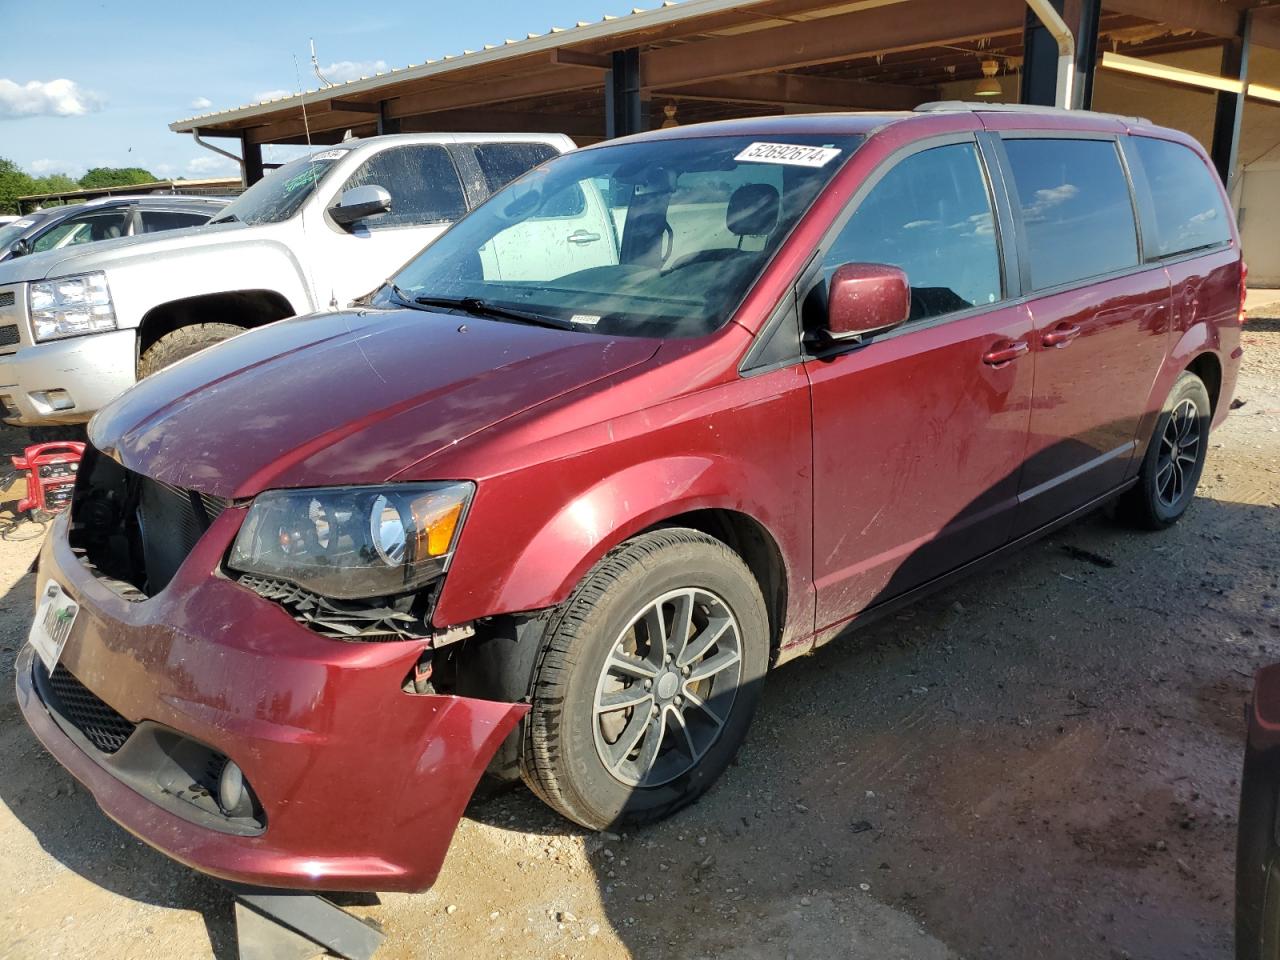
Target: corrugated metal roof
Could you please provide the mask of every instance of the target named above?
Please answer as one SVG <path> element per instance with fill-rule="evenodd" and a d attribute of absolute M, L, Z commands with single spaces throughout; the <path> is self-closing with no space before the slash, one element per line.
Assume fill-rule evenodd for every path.
<path fill-rule="evenodd" d="M 502 44 L 487 44 L 482 48 L 398 68 L 323 88 L 308 90 L 294 95 L 186 118 L 169 124 L 174 132 L 187 132 L 207 125 L 228 123 L 273 113 L 303 103 L 345 97 L 378 89 L 389 82 L 420 79 L 437 76 L 461 69 L 554 49 L 561 46 L 603 39 L 713 13 L 754 6 L 768 0 L 686 0 L 679 2 L 665 0 L 660 7 L 653 9 L 634 8 L 630 13 L 622 16 L 606 15 L 597 22 L 580 21 L 571 28 L 553 27 L 544 34 L 529 34 L 521 40 L 506 39 Z"/>

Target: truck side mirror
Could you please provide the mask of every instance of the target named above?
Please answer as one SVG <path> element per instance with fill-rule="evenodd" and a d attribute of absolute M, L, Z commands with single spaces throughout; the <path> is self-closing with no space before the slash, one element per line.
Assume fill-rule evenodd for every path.
<path fill-rule="evenodd" d="M 329 209 L 330 215 L 336 223 L 345 227 L 367 218 L 390 212 L 392 208 L 392 199 L 390 193 L 381 186 L 370 184 L 351 188 L 342 193 L 338 203 Z"/>
<path fill-rule="evenodd" d="M 24 256 L 30 253 L 30 243 L 28 239 L 24 238 L 19 238 L 10 245 L 8 252 L 13 258 Z"/>
<path fill-rule="evenodd" d="M 833 341 L 860 339 L 866 335 L 898 326 L 909 318 L 911 303 L 910 286 L 905 272 L 898 267 L 875 263 L 846 263 L 836 269 L 829 283 L 826 336 Z"/>

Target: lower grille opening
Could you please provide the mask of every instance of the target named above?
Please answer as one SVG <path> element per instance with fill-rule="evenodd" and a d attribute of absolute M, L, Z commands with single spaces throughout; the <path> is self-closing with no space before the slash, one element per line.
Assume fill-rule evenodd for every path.
<path fill-rule="evenodd" d="M 44 682 L 41 692 L 47 706 L 58 713 L 85 737 L 94 748 L 105 754 L 115 754 L 136 730 L 136 725 L 129 721 L 90 691 L 60 663 L 50 674 L 42 664 L 36 667 L 37 677 Z"/>
<path fill-rule="evenodd" d="M 264 598 L 279 604 L 299 623 L 319 634 L 336 639 L 366 642 L 382 642 L 423 639 L 430 635 L 430 618 L 439 583 L 429 585 L 416 594 L 378 599 L 363 602 L 335 600 L 312 593 L 288 581 L 248 574 L 239 574 L 236 581 Z"/>

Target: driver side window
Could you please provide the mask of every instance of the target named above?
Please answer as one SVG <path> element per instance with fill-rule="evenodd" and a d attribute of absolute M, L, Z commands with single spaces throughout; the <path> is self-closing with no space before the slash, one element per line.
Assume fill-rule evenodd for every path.
<path fill-rule="evenodd" d="M 961 143 L 936 147 L 911 155 L 897 164 L 865 196 L 823 260 L 824 286 L 839 265 L 857 262 L 889 264 L 904 269 L 911 287 L 911 320 L 926 319 L 1001 300 L 1001 272 L 990 194 L 975 143 Z"/>
<path fill-rule="evenodd" d="M 357 186 L 375 185 L 386 189 L 392 197 L 391 211 L 361 222 L 370 230 L 456 221 L 466 213 L 466 204 L 461 183 L 453 163 L 444 147 L 437 145 L 396 146 L 382 151 L 367 160 L 349 178 L 338 195 Z"/>
<path fill-rule="evenodd" d="M 126 211 L 115 210 L 92 213 L 70 218 L 42 235 L 32 244 L 32 252 L 41 252 L 67 246 L 120 237 L 126 235 L 126 219 L 128 215 Z"/>

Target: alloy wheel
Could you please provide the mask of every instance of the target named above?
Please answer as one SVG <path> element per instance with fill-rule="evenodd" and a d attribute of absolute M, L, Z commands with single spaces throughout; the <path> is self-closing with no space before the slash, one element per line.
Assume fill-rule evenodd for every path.
<path fill-rule="evenodd" d="M 1192 399 L 1187 398 L 1179 402 L 1170 415 L 1160 441 L 1155 478 L 1156 495 L 1161 504 L 1172 509 L 1180 502 L 1193 482 L 1195 470 L 1200 455 L 1201 433 L 1199 411 Z"/>
<path fill-rule="evenodd" d="M 644 605 L 616 638 L 597 683 L 593 715 L 594 741 L 600 760 L 613 777 L 633 787 L 655 787 L 672 781 L 694 767 L 719 736 L 729 716 L 742 673 L 741 633 L 736 619 L 724 600 L 709 591 L 691 587 L 668 592 Z"/>

